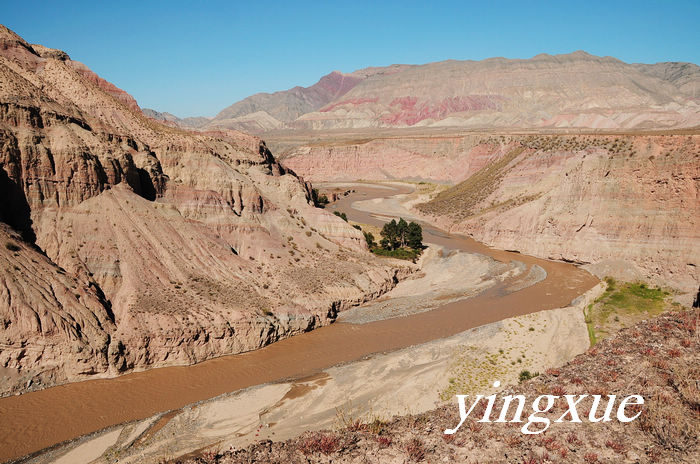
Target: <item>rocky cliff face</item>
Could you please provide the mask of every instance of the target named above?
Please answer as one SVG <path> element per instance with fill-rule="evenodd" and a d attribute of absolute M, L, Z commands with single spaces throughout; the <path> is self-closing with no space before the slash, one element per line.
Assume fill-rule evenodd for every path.
<path fill-rule="evenodd" d="M 197 362 L 215 356 L 254 349 L 276 340 L 332 321 L 339 310 L 388 290 L 403 270 L 382 264 L 368 253 L 361 233 L 327 212 L 312 207 L 308 184 L 277 162 L 260 139 L 235 131 L 194 134 L 160 124 L 142 115 L 134 99 L 59 51 L 30 45 L 2 26 L 0 34 L 0 213 L 3 266 L 0 308 L 4 329 L 0 343 L 0 395 L 26 387 L 29 380 L 32 388 L 83 378 L 88 375 L 114 375 L 132 369 Z"/>
<path fill-rule="evenodd" d="M 0 223 L 0 345 L 0 377 L 3 381 L 3 393 L 11 388 L 20 386 L 30 388 L 36 379 L 36 367 L 41 365 L 42 377 L 74 378 L 106 371 L 109 367 L 108 352 L 111 334 L 114 330 L 114 314 L 98 288 L 69 274 L 33 247 L 21 239 L 20 235 L 5 224 Z"/>
<path fill-rule="evenodd" d="M 493 151 L 485 146 L 478 147 L 482 136 L 438 135 L 430 136 L 408 133 L 398 136 L 373 136 L 366 134 L 337 141 L 331 140 L 297 146 L 285 147 L 280 142 L 284 164 L 307 178 L 317 181 L 336 181 L 361 179 L 374 180 L 407 179 L 453 184 L 458 183 L 483 165 L 489 159 L 481 160 L 480 152 L 487 155 Z M 466 157 L 466 152 L 472 155 Z"/>
<path fill-rule="evenodd" d="M 332 141 L 291 148 L 284 162 L 312 180 L 382 179 L 408 179 L 453 184 L 451 188 L 418 209 L 446 228 L 471 235 L 483 242 L 501 249 L 514 249 L 541 257 L 595 264 L 590 270 L 604 275 L 608 273 L 630 278 L 643 277 L 687 291 L 697 290 L 700 264 L 700 203 L 697 196 L 700 183 L 700 135 L 689 135 L 525 136 L 499 135 L 408 135 L 401 137 L 380 137 L 355 141 Z"/>

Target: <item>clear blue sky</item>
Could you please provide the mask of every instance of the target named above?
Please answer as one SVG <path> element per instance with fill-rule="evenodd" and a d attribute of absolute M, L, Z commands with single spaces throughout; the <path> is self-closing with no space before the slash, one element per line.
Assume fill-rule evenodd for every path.
<path fill-rule="evenodd" d="M 308 86 L 333 69 L 348 72 L 364 67 L 404 63 L 417 64 L 448 59 L 481 59 L 491 57 L 528 58 L 540 53 L 566 53 L 580 49 L 596 55 L 611 55 L 628 62 L 688 61 L 700 64 L 700 1 L 511 1 L 409 1 L 261 1 L 136 1 L 104 2 L 2 0 L 0 4 L 0 21 L 30 42 L 61 49 L 134 96 L 141 105 L 182 116 L 212 115 L 234 102 L 256 92 L 283 90 L 297 85 Z"/>

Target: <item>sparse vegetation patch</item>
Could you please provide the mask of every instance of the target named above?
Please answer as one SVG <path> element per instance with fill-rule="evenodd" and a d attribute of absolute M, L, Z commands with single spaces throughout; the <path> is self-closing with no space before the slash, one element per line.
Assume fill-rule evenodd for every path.
<path fill-rule="evenodd" d="M 654 287 L 642 282 L 619 282 L 608 276 L 606 282 L 608 286 L 604 294 L 588 307 L 585 312 L 585 317 L 592 345 L 625 327 L 645 319 L 658 315 L 672 306 L 667 301 L 670 296 L 670 292 L 659 287 Z"/>

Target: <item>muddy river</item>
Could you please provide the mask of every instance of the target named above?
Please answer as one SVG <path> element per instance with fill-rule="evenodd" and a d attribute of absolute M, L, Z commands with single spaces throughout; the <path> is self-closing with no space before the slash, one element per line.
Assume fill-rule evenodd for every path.
<path fill-rule="evenodd" d="M 340 322 L 278 342 L 256 351 L 213 359 L 193 366 L 160 368 L 125 375 L 112 379 L 89 380 L 16 396 L 0 399 L 0 462 L 16 458 L 71 439 L 114 425 L 150 416 L 251 386 L 284 379 L 305 377 L 334 365 L 359 359 L 373 353 L 389 351 L 457 334 L 471 328 L 515 316 L 565 306 L 597 283 L 597 279 L 571 264 L 548 261 L 516 253 L 494 250 L 466 237 L 451 235 L 424 223 L 424 241 L 453 249 L 480 253 L 505 262 L 517 260 L 529 266 L 536 264 L 547 270 L 546 279 L 522 290 L 510 293 L 505 291 L 508 282 L 502 282 L 474 297 L 448 304 L 431 311 L 358 325 Z M 381 188 L 369 186 L 357 186 L 354 193 L 342 198 L 333 206 L 346 213 L 351 220 L 380 226 L 383 221 L 374 215 L 351 208 L 354 201 L 391 196 L 408 191 L 406 187 Z"/>

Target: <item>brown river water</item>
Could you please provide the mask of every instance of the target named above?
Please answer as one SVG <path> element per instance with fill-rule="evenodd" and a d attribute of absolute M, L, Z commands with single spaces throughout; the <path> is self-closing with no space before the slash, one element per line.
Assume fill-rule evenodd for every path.
<path fill-rule="evenodd" d="M 123 375 L 117 378 L 84 381 L 0 399 L 0 461 L 6 461 L 118 424 L 144 418 L 255 385 L 311 375 L 331 366 L 363 358 L 374 353 L 390 351 L 454 335 L 465 330 L 511 317 L 568 305 L 572 300 L 594 286 L 599 280 L 571 264 L 544 260 L 512 252 L 495 250 L 466 237 L 451 235 L 424 223 L 424 242 L 434 243 L 448 248 L 480 253 L 505 262 L 516 260 L 529 265 L 537 264 L 547 271 L 546 279 L 527 288 L 511 293 L 505 291 L 505 281 L 474 297 L 451 303 L 430 311 L 403 317 L 372 322 L 360 325 L 340 322 L 289 338 L 252 352 L 221 357 L 190 366 L 161 368 Z M 380 226 L 383 221 L 368 213 L 351 208 L 352 201 L 391 196 L 411 190 L 406 187 L 380 188 L 368 186 L 356 186 L 355 191 L 332 206 L 346 213 L 352 221 Z"/>

